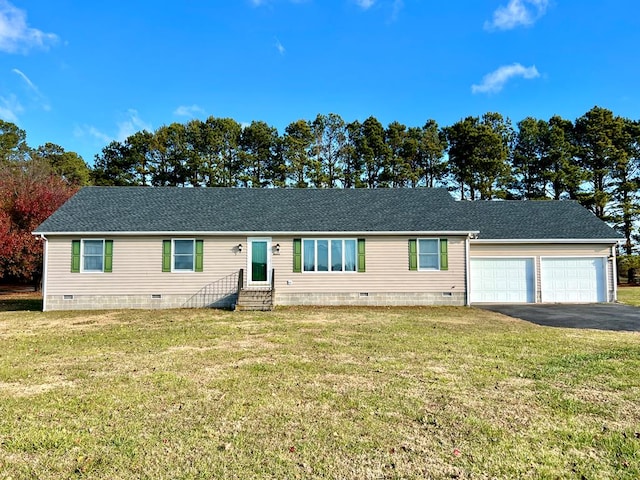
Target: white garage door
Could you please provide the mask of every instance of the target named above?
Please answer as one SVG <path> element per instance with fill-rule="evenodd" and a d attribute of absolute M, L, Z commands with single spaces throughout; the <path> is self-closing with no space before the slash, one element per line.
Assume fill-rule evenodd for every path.
<path fill-rule="evenodd" d="M 567 258 L 541 258 L 541 298 L 543 302 L 552 303 L 566 302 L 573 303 L 602 302 L 606 301 L 606 278 L 605 259 L 601 257 L 577 258 L 565 257 Z"/>
<path fill-rule="evenodd" d="M 530 258 L 478 258 L 470 259 L 471 279 L 471 302 L 482 303 L 530 303 L 535 301 L 534 278 L 534 260 Z"/>

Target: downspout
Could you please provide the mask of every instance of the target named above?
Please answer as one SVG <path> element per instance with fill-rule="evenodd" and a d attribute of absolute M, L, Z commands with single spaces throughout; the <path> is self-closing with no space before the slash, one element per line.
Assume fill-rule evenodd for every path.
<path fill-rule="evenodd" d="M 465 238 L 465 260 L 466 270 L 465 274 L 466 288 L 466 306 L 471 306 L 470 297 L 471 287 L 471 283 L 470 279 L 471 275 L 470 268 L 470 243 L 471 233 Z"/>
<path fill-rule="evenodd" d="M 42 283 L 42 288 L 43 306 L 42 308 L 43 312 L 47 310 L 46 306 L 47 296 L 47 277 L 48 255 L 48 241 L 44 234 L 38 234 L 43 241 L 43 260 Z"/>
<path fill-rule="evenodd" d="M 618 276 L 617 272 L 616 245 L 612 245 L 611 250 L 612 270 L 612 274 L 613 278 L 612 281 L 613 291 L 613 295 L 612 302 L 617 302 L 617 286 Z"/>

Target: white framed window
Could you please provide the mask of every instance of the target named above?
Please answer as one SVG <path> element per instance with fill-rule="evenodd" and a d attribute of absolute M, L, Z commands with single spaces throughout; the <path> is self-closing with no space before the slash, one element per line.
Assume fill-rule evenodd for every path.
<path fill-rule="evenodd" d="M 440 260 L 441 256 L 440 247 L 440 239 L 418 239 L 417 244 L 418 270 L 440 270 Z"/>
<path fill-rule="evenodd" d="M 104 272 L 105 242 L 103 239 L 83 239 L 81 242 L 81 272 Z"/>
<path fill-rule="evenodd" d="M 195 239 L 172 239 L 172 261 L 171 266 L 173 272 L 195 272 Z"/>
<path fill-rule="evenodd" d="M 357 239 L 302 239 L 302 246 L 303 272 L 357 272 Z"/>

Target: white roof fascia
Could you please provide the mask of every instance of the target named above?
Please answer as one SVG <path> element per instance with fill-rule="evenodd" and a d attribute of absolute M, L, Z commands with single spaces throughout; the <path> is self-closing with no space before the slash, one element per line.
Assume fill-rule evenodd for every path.
<path fill-rule="evenodd" d="M 471 239 L 471 243 L 498 244 L 513 244 L 536 243 L 566 243 L 583 244 L 604 243 L 609 244 L 621 242 L 624 239 L 606 239 L 600 238 L 586 239 L 581 239 Z"/>
<path fill-rule="evenodd" d="M 78 236 L 82 235 L 101 236 L 173 236 L 178 235 L 182 236 L 187 235 L 196 236 L 200 235 L 215 236 L 253 236 L 257 235 L 268 236 L 288 236 L 292 235 L 307 236 L 314 236 L 357 235 L 364 236 L 415 235 L 437 235 L 460 236 L 477 235 L 480 231 L 223 231 L 133 231 L 125 231 L 121 232 L 117 231 L 78 231 L 76 232 L 35 232 L 34 235 L 61 236 Z"/>

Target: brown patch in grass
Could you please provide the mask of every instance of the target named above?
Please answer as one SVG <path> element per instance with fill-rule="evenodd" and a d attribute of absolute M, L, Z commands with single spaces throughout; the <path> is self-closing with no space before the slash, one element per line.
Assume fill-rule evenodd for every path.
<path fill-rule="evenodd" d="M 329 388 L 333 391 L 340 394 L 345 394 L 351 391 L 373 391 L 380 386 L 380 382 L 376 382 L 374 378 L 359 375 L 337 374 L 327 373 L 315 377 L 311 385 L 321 389 Z"/>
<path fill-rule="evenodd" d="M 209 351 L 214 347 L 208 347 L 189 345 L 181 345 L 169 347 L 165 352 L 169 354 L 181 352 L 204 352 Z"/>
<path fill-rule="evenodd" d="M 242 350 L 241 351 L 264 349 L 269 350 L 274 350 L 280 348 L 279 344 L 269 341 L 266 337 L 266 335 L 256 335 L 246 338 L 230 340 L 222 340 L 217 342 L 209 347 L 208 348 L 217 350 L 234 351 Z"/>
<path fill-rule="evenodd" d="M 0 382 L 0 392 L 17 397 L 27 397 L 41 394 L 55 389 L 73 387 L 75 383 L 63 379 L 53 378 L 47 378 L 47 381 L 43 383 L 33 384 L 28 384 L 17 382 Z"/>
<path fill-rule="evenodd" d="M 84 313 L 82 317 L 77 314 L 77 318 L 64 316 L 57 317 L 48 315 L 46 316 L 39 316 L 26 319 L 21 317 L 16 318 L 11 315 L 4 318 L 0 316 L 0 334 L 38 335 L 43 333 L 48 330 L 55 330 L 57 333 L 64 329 L 77 331 L 100 328 L 108 325 L 125 324 L 129 322 L 123 321 L 123 317 L 119 311 L 106 311 L 108 312 Z"/>

